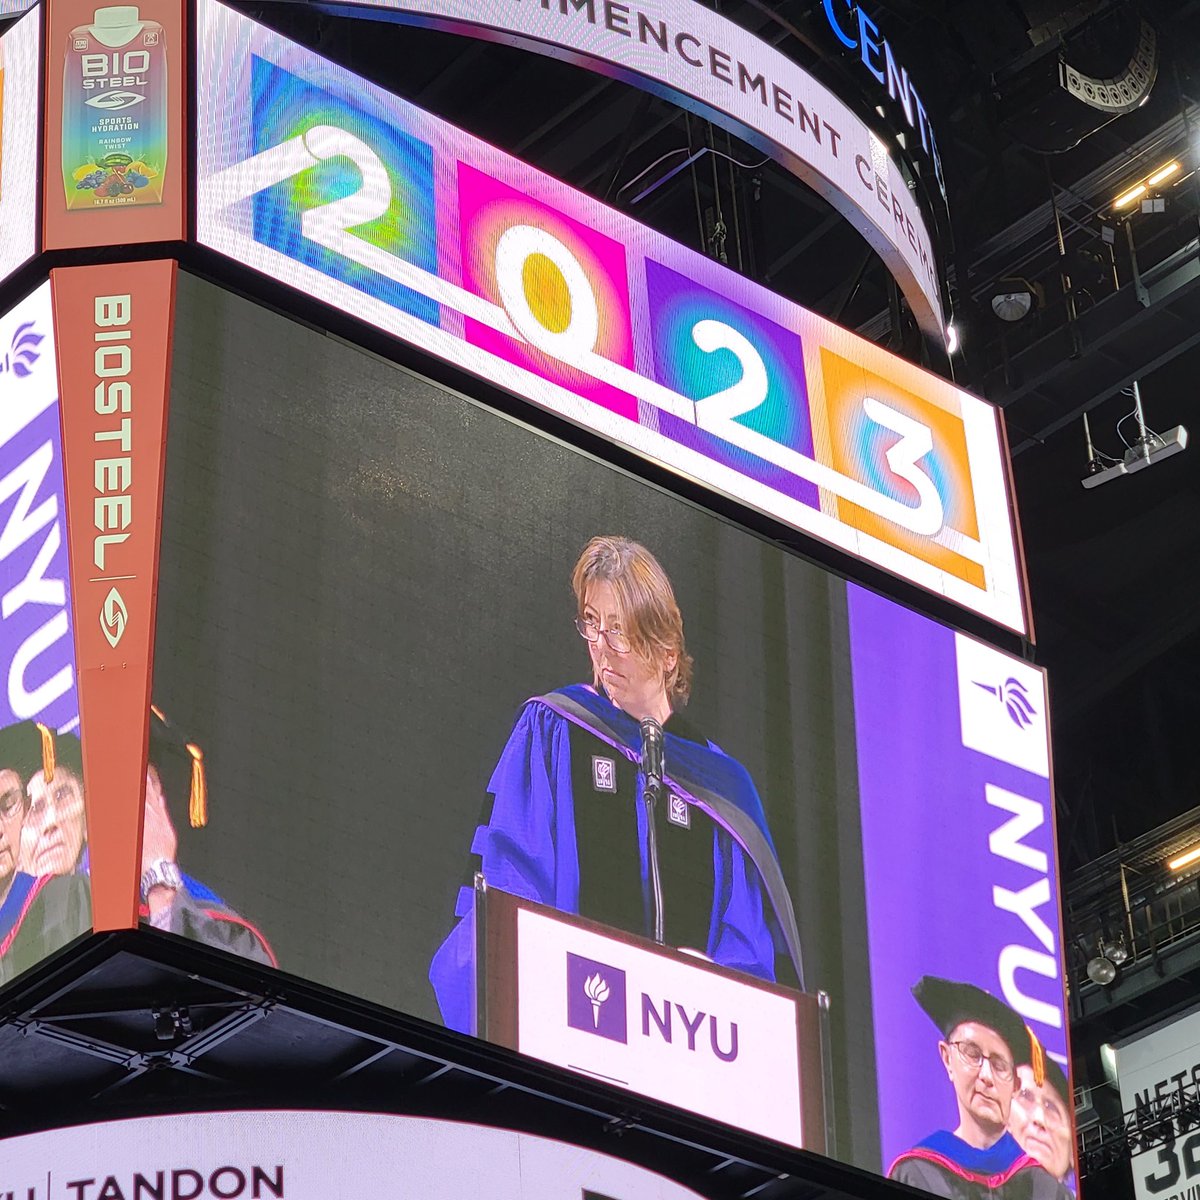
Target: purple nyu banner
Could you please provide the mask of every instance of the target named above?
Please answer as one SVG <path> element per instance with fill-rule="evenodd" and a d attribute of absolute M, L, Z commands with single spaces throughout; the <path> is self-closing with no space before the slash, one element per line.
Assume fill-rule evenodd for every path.
<path fill-rule="evenodd" d="M 936 1130 L 954 1130 L 958 1121 L 956 1099 L 938 1052 L 939 1032 L 911 995 L 913 986 L 925 974 L 972 983 L 1006 1002 L 1034 1032 L 1050 1056 L 1065 1064 L 1067 1051 L 1044 676 L 1040 670 L 852 585 L 849 592 L 854 698 L 858 742 L 864 857 L 883 1167 Z"/>
<path fill-rule="evenodd" d="M 58 390 L 49 284 L 44 285 L 0 319 L 0 685 L 0 728 L 33 718 L 60 732 L 77 731 L 79 716 L 70 602 Z"/>

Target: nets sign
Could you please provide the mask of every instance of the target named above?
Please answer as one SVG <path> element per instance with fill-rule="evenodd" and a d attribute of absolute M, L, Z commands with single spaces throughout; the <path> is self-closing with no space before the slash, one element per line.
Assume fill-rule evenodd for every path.
<path fill-rule="evenodd" d="M 201 76 L 211 82 L 200 98 L 198 240 L 717 491 L 1020 632 L 1026 625 L 998 418 L 992 407 L 697 255 L 213 2 L 201 4 Z"/>

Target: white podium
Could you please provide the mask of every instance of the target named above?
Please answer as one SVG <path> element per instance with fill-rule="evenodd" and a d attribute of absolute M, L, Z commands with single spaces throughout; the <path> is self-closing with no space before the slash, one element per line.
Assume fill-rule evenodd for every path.
<path fill-rule="evenodd" d="M 478 1033 L 482 1037 L 532 1056 L 777 1141 L 820 1153 L 832 1153 L 827 1134 L 826 1081 L 827 1008 L 825 998 L 772 984 L 683 952 L 477 884 L 476 903 Z"/>

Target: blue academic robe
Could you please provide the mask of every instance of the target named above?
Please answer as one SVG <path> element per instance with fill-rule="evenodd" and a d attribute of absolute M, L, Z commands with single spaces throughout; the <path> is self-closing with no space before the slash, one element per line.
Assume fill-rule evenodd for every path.
<path fill-rule="evenodd" d="M 573 914 L 580 913 L 580 861 L 571 757 L 571 730 L 574 725 L 632 763 L 640 762 L 640 725 L 589 685 L 573 685 L 525 704 L 488 785 L 494 802 L 487 823 L 478 827 L 471 846 L 489 886 Z M 803 978 L 795 919 L 760 800 L 746 769 L 711 743 L 696 742 L 672 734 L 668 725 L 664 740 L 667 788 L 710 817 L 714 825 L 712 909 L 705 952 L 716 963 L 774 981 L 777 952 L 788 955 L 802 984 Z M 429 975 L 446 1025 L 462 1032 L 474 1032 L 475 975 L 474 890 L 464 886 L 457 897 L 455 927 L 433 956 Z M 646 827 L 638 804 L 638 834 L 643 865 L 646 861 Z"/>

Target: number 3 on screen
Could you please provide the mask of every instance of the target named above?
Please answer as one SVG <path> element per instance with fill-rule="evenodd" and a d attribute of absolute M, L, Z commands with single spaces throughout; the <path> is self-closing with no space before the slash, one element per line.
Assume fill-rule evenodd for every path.
<path fill-rule="evenodd" d="M 738 422 L 737 418 L 750 412 L 766 401 L 770 388 L 768 372 L 760 351 L 742 334 L 723 322 L 706 318 L 693 325 L 692 340 L 705 354 L 725 350 L 734 354 L 742 369 L 741 378 L 728 388 L 695 402 L 697 426 L 876 514 L 892 520 L 913 532 L 931 536 L 940 530 L 944 522 L 944 507 L 935 481 L 918 463 L 933 450 L 932 430 L 924 424 L 870 396 L 863 399 L 863 408 L 868 419 L 900 436 L 883 454 L 892 475 L 912 486 L 919 500 L 915 507 L 901 503 Z"/>

